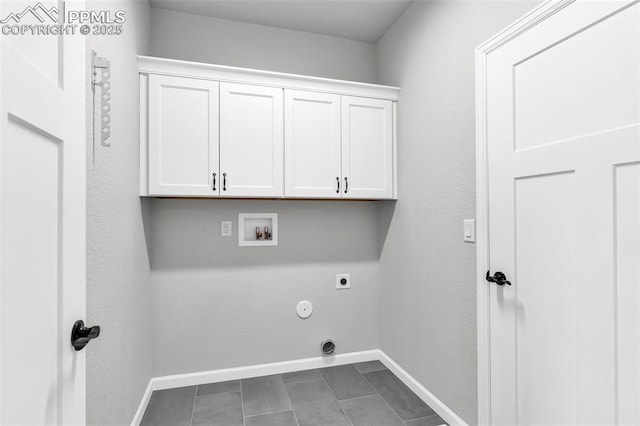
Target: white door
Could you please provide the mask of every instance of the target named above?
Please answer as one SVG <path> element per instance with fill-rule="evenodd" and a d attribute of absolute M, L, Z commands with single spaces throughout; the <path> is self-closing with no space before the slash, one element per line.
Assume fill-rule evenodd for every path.
<path fill-rule="evenodd" d="M 503 272 L 512 285 L 483 284 L 489 288 L 491 423 L 497 425 L 640 425 L 640 4 L 636 1 L 577 1 L 551 14 L 546 19 L 489 53 L 486 60 L 489 221 L 489 254 L 491 273 Z"/>
<path fill-rule="evenodd" d="M 322 198 L 333 198 L 341 196 L 341 130 L 340 123 L 341 99 L 339 95 L 291 90 L 286 89 L 285 94 L 285 195 L 289 197 Z"/>
<path fill-rule="evenodd" d="M 219 83 L 214 81 L 158 75 L 149 75 L 149 195 L 218 196 L 220 190 L 219 161 Z"/>
<path fill-rule="evenodd" d="M 85 352 L 75 352 L 70 343 L 72 324 L 85 316 L 85 143 L 86 61 L 84 36 L 2 36 L 0 47 L 0 425 L 60 425 L 85 424 Z M 0 16 L 4 19 L 11 13 L 19 14 L 33 2 L 0 2 Z M 61 2 L 42 0 L 41 9 L 56 15 Z M 20 24 L 39 24 L 31 14 L 25 14 Z M 83 2 L 67 2 L 67 8 L 83 9 Z"/>
<path fill-rule="evenodd" d="M 342 190 L 343 197 L 371 199 L 393 197 L 393 154 L 392 101 L 344 96 L 342 96 Z"/>
<path fill-rule="evenodd" d="M 229 197 L 282 197 L 284 193 L 284 180 L 283 157 L 284 153 L 283 116 L 283 89 L 242 84 L 220 83 L 220 171 L 222 175 L 221 195 Z"/>

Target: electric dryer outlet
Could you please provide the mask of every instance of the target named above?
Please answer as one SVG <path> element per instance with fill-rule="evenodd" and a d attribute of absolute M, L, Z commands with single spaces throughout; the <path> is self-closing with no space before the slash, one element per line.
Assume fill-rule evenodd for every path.
<path fill-rule="evenodd" d="M 350 274 L 337 274 L 336 277 L 336 289 L 350 289 L 351 285 L 351 279 Z"/>

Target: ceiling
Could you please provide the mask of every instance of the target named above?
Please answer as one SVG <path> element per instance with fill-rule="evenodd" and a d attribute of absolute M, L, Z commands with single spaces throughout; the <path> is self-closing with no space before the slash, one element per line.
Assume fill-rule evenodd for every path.
<path fill-rule="evenodd" d="M 322 34 L 371 43 L 376 43 L 409 5 L 411 0 L 240 0 L 149 0 L 152 7 L 249 23 Z"/>

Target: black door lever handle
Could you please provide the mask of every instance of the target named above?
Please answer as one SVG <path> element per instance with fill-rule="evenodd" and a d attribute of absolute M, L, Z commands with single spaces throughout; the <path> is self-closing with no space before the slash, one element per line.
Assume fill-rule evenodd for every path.
<path fill-rule="evenodd" d="M 72 345 L 76 351 L 80 351 L 88 344 L 90 340 L 97 338 L 100 334 L 100 326 L 86 327 L 82 320 L 77 320 L 72 328 L 71 341 Z"/>
<path fill-rule="evenodd" d="M 490 275 L 490 271 L 487 271 L 485 279 L 489 282 L 491 282 L 495 283 L 500 286 L 509 285 L 511 285 L 511 282 L 507 280 L 505 274 L 499 271 L 497 272 L 492 276 Z"/>

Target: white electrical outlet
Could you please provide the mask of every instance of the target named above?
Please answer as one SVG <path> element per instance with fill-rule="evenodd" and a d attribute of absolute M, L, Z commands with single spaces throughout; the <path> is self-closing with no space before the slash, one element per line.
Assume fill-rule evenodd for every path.
<path fill-rule="evenodd" d="M 221 224 L 221 236 L 225 237 L 230 236 L 232 236 L 232 221 L 222 221 Z"/>
<path fill-rule="evenodd" d="M 351 283 L 350 274 L 337 274 L 336 277 L 336 289 L 350 289 Z"/>

